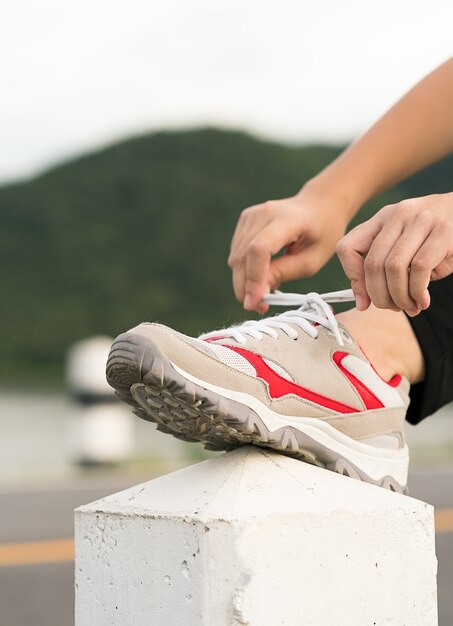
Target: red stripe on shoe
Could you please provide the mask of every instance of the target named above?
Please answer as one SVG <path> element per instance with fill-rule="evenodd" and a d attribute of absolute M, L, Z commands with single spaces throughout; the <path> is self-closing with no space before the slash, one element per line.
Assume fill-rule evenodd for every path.
<path fill-rule="evenodd" d="M 225 337 L 220 335 L 218 336 L 209 337 L 205 339 L 202 340 L 204 341 L 210 343 L 208 342 L 213 342 L 217 340 L 222 339 L 223 339 L 224 341 Z"/>
<path fill-rule="evenodd" d="M 261 356 L 245 349 L 234 346 L 222 344 L 225 347 L 237 352 L 253 365 L 257 376 L 267 382 L 270 398 L 279 398 L 286 395 L 292 394 L 329 409 L 343 414 L 358 412 L 360 410 L 324 396 L 304 387 L 290 381 L 282 377 L 270 367 L 269 367 Z"/>
<path fill-rule="evenodd" d="M 348 379 L 352 384 L 358 393 L 364 403 L 367 410 L 383 408 L 385 406 L 368 387 L 342 364 L 343 359 L 349 354 L 345 352 L 335 352 L 332 357 L 335 363 L 340 370 Z"/>
<path fill-rule="evenodd" d="M 394 388 L 397 388 L 400 384 L 402 380 L 402 376 L 400 374 L 396 374 L 386 383 L 390 386 Z"/>

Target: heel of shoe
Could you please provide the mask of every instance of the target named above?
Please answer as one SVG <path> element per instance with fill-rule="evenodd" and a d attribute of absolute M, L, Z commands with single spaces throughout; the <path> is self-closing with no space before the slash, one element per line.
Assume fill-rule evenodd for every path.
<path fill-rule="evenodd" d="M 153 357 L 150 351 L 147 340 L 142 336 L 132 333 L 123 333 L 117 337 L 113 343 L 107 360 L 106 369 L 106 376 L 108 384 L 113 387 L 117 396 L 122 400 L 133 406 L 136 404 L 130 392 L 132 385 L 143 382 L 143 377 L 150 368 L 152 364 Z"/>

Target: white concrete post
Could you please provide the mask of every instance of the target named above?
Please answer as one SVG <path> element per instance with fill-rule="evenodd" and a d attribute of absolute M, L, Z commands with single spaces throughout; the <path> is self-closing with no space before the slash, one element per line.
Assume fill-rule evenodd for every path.
<path fill-rule="evenodd" d="M 219 456 L 79 508 L 76 512 L 76 626 L 375 626 L 437 626 L 436 573 L 433 510 L 428 504 L 267 451 L 247 447 Z"/>
<path fill-rule="evenodd" d="M 73 460 L 79 463 L 86 462 L 105 463 L 122 461 L 131 457 L 133 453 L 136 421 L 128 408 L 115 397 L 112 388 L 108 385 L 105 375 L 106 363 L 113 339 L 102 335 L 87 338 L 77 342 L 70 347 L 67 357 L 66 375 L 67 385 L 71 396 L 70 427 L 68 434 L 68 441 Z"/>

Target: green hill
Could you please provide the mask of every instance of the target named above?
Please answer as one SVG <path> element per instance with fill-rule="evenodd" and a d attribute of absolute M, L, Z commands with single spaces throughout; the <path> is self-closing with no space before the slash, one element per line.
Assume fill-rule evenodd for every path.
<path fill-rule="evenodd" d="M 159 320 L 193 334 L 245 317 L 241 307 L 234 299 L 226 260 L 232 231 L 241 210 L 250 204 L 295 193 L 302 184 L 338 154 L 339 148 L 320 146 L 290 147 L 262 141 L 240 133 L 208 129 L 191 131 L 158 133 L 126 141 L 60 166 L 32 180 L 0 188 L 0 287 L 1 291 L 0 324 L 3 333 L 0 360 L 0 382 L 61 381 L 64 352 L 71 342 L 94 333 L 115 335 L 140 321 Z M 386 202 L 410 196 L 451 190 L 452 158 L 406 182 L 366 209 L 366 213 Z M 348 286 L 335 260 L 318 276 L 290 288 L 330 290 Z"/>

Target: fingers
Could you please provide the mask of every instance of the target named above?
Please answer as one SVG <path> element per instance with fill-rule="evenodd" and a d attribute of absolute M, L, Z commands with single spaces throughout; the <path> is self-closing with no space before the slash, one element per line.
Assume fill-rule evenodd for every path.
<path fill-rule="evenodd" d="M 409 220 L 404 220 L 402 233 L 401 228 L 402 223 L 397 216 L 388 221 L 371 246 L 365 261 L 366 286 L 371 299 L 377 307 L 395 310 L 403 310 L 412 317 L 429 306 L 430 300 L 428 289 L 432 271 L 446 257 L 449 237 L 445 230 L 439 227 L 433 227 L 434 221 L 433 212 L 421 212 L 411 215 Z"/>
<path fill-rule="evenodd" d="M 339 241 L 336 247 L 336 251 L 345 272 L 351 282 L 351 286 L 353 290 L 358 310 L 365 310 L 370 305 L 370 298 L 367 291 L 366 282 L 364 260 L 375 238 L 382 228 L 382 221 L 378 219 L 379 213 L 371 219 L 353 229 Z"/>
<path fill-rule="evenodd" d="M 272 259 L 269 270 L 269 280 L 271 290 L 278 289 L 283 282 L 295 280 L 301 277 L 302 271 L 304 276 L 312 276 L 322 266 L 322 260 L 318 258 L 319 256 L 314 245 L 307 244 L 303 247 L 300 252 L 291 251 L 291 246 L 282 256 Z"/>
<path fill-rule="evenodd" d="M 260 302 L 265 293 L 269 292 L 268 280 L 269 268 L 271 257 L 270 247 L 271 243 L 262 232 L 249 244 L 245 265 L 245 291 L 244 308 L 247 310 L 260 310 Z"/>
<path fill-rule="evenodd" d="M 434 211 L 430 205 L 421 207 L 419 201 L 409 201 L 396 205 L 385 207 L 369 221 L 354 229 L 338 243 L 337 252 L 344 269 L 351 282 L 359 309 L 367 308 L 371 300 L 376 307 L 399 311 L 403 310 L 412 317 L 429 306 L 430 300 L 428 286 L 433 277 L 448 275 L 451 266 L 450 259 L 451 224 Z"/>
<path fill-rule="evenodd" d="M 262 311 L 264 307 L 260 303 L 264 295 L 270 291 L 271 285 L 271 275 L 270 271 L 272 256 L 281 250 L 283 247 L 291 242 L 294 225 L 292 221 L 280 221 L 278 222 L 274 221 L 269 224 L 255 236 L 248 246 L 245 262 L 245 291 L 244 308 L 247 310 L 257 310 Z M 280 282 L 288 279 L 280 272 L 279 278 Z"/>
<path fill-rule="evenodd" d="M 273 258 L 284 246 L 291 246 L 297 240 L 302 241 L 304 237 L 304 220 L 300 212 L 295 212 L 293 199 L 278 201 L 272 201 L 252 207 L 243 211 L 237 225 L 232 241 L 228 264 L 233 273 L 233 287 L 238 300 L 243 301 L 245 309 L 266 312 L 269 306 L 261 303 L 263 296 L 282 282 L 288 280 L 287 271 L 290 277 L 301 276 L 300 265 L 298 271 L 295 270 L 296 264 L 293 260 L 283 263 Z"/>
<path fill-rule="evenodd" d="M 249 208 L 243 211 L 240 217 L 233 236 L 228 263 L 229 266 L 232 270 L 232 275 L 233 287 L 236 297 L 239 301 L 243 301 L 245 297 L 246 269 L 245 259 L 247 255 L 248 246 L 254 238 L 269 222 L 272 218 L 265 205 L 258 205 Z"/>
<path fill-rule="evenodd" d="M 440 227 L 435 227 L 423 244 L 416 253 L 411 261 L 409 280 L 409 289 L 411 296 L 418 305 L 418 309 L 427 309 L 430 303 L 430 296 L 428 290 L 428 286 L 432 276 L 437 271 L 438 276 L 441 277 L 448 275 L 451 271 L 451 263 L 445 262 L 449 253 L 451 234 L 448 230 Z M 444 265 L 447 266 L 443 272 L 438 270 Z"/>
<path fill-rule="evenodd" d="M 341 211 L 331 212 L 332 199 L 303 188 L 298 194 L 289 198 L 271 201 L 249 208 L 242 212 L 233 237 L 228 264 L 233 273 L 233 285 L 236 297 L 243 302 L 246 309 L 254 309 L 262 311 L 264 305 L 260 305 L 261 299 L 270 289 L 274 289 L 284 281 L 311 275 L 321 267 L 332 255 L 335 243 L 344 232 L 346 223 Z M 285 253 L 277 258 L 276 254 L 281 251 L 286 246 Z"/>
<path fill-rule="evenodd" d="M 394 283 L 400 281 L 399 288 L 408 292 L 408 288 L 407 265 L 406 268 L 406 275 L 401 275 L 399 258 L 390 255 L 393 248 L 400 237 L 402 232 L 401 226 L 391 221 L 385 223 L 381 230 L 374 239 L 369 249 L 364 262 L 365 278 L 366 289 L 369 297 L 373 304 L 379 308 L 388 309 L 396 311 L 401 310 L 392 298 L 387 279 L 387 273 L 390 269 L 390 277 Z M 416 305 L 411 302 L 412 309 Z M 390 258 L 392 263 L 387 262 Z"/>
<path fill-rule="evenodd" d="M 419 214 L 405 226 L 403 231 L 385 257 L 384 266 L 388 291 L 385 298 L 393 303 L 401 310 L 412 316 L 416 315 L 429 305 L 429 295 L 427 289 L 430 279 L 430 274 L 419 274 L 414 281 L 413 268 L 413 260 L 429 235 L 431 224 L 426 222 L 425 214 Z M 419 286 L 424 281 L 423 289 Z"/>

